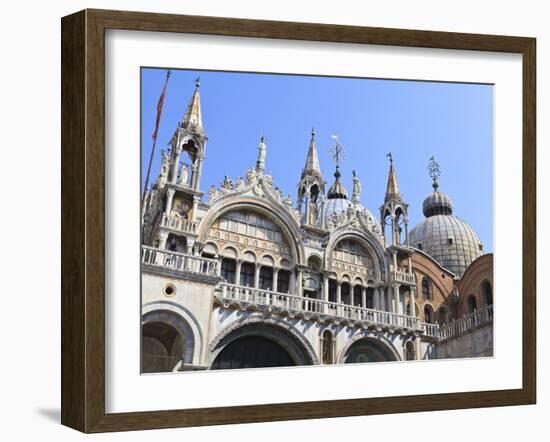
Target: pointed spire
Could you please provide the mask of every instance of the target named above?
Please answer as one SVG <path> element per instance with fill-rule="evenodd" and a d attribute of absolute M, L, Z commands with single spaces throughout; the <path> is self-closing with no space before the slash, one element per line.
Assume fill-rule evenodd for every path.
<path fill-rule="evenodd" d="M 385 202 L 386 202 L 392 199 L 401 200 L 401 197 L 395 171 L 393 164 L 393 158 L 391 152 L 386 155 L 390 160 L 390 167 L 389 171 L 386 191 L 385 198 Z"/>
<path fill-rule="evenodd" d="M 198 77 L 195 81 L 195 90 L 190 101 L 185 114 L 181 123 L 181 125 L 183 128 L 201 133 L 203 132 L 202 121 L 201 105 L 200 96 L 200 78 Z"/>
<path fill-rule="evenodd" d="M 317 150 L 315 140 L 315 131 L 312 127 L 311 138 L 310 143 L 306 160 L 305 166 L 302 173 L 302 179 L 307 175 L 314 176 L 322 179 L 322 174 L 320 168 Z"/>

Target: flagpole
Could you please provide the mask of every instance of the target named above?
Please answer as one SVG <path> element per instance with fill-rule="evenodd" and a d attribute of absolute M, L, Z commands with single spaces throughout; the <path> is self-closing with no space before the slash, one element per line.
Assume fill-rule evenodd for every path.
<path fill-rule="evenodd" d="M 153 134 L 153 143 L 150 157 L 148 165 L 147 173 L 144 187 L 142 197 L 142 203 L 145 197 L 149 182 L 151 169 L 155 151 L 156 147 L 158 131 L 164 100 L 164 98 L 169 78 L 171 74 L 171 70 L 167 70 L 165 82 L 157 107 L 157 116 L 155 130 Z"/>

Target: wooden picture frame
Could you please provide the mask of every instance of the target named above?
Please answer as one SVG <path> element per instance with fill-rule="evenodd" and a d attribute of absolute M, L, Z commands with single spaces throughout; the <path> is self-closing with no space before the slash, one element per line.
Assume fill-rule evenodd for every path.
<path fill-rule="evenodd" d="M 99 432 L 332 417 L 529 404 L 536 402 L 536 72 L 536 41 L 532 38 L 302 23 L 99 10 L 85 10 L 62 18 L 62 342 L 62 424 L 86 432 Z M 107 29 L 150 31 L 331 42 L 515 53 L 522 55 L 523 77 L 523 315 L 522 333 L 523 353 L 523 383 L 520 389 L 308 402 L 179 410 L 107 414 L 105 408 L 105 141 L 105 33 Z"/>

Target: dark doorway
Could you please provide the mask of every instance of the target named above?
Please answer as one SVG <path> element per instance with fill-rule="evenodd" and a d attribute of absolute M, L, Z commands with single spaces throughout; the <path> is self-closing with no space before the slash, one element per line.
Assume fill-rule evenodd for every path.
<path fill-rule="evenodd" d="M 211 369 L 259 368 L 264 367 L 271 367 L 294 366 L 296 365 L 286 350 L 281 346 L 272 340 L 259 336 L 246 336 L 237 339 L 228 344 L 218 355 L 212 365 Z"/>

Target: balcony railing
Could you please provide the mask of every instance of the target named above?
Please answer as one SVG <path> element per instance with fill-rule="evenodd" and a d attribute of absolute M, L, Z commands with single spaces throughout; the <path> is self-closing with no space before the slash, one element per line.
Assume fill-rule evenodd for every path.
<path fill-rule="evenodd" d="M 493 306 L 489 305 L 464 316 L 458 320 L 454 320 L 450 323 L 441 325 L 437 324 L 420 323 L 426 335 L 440 340 L 444 340 L 457 337 L 470 332 L 474 330 L 493 323 Z"/>
<path fill-rule="evenodd" d="M 142 246 L 142 255 L 141 260 L 142 264 L 178 271 L 195 274 L 201 274 L 211 276 L 218 276 L 219 260 L 170 251 L 157 249 L 152 247 Z"/>
<path fill-rule="evenodd" d="M 392 278 L 395 282 L 397 282 L 407 284 L 414 284 L 417 282 L 416 281 L 414 273 L 409 273 L 404 271 L 398 270 L 394 270 L 391 272 Z"/>
<path fill-rule="evenodd" d="M 198 223 L 193 221 L 166 214 L 166 213 L 162 216 L 161 226 L 185 233 L 196 234 L 197 230 Z"/>
<path fill-rule="evenodd" d="M 288 311 L 300 312 L 310 314 L 325 315 L 355 321 L 363 321 L 375 324 L 400 328 L 414 329 L 418 328 L 418 320 L 412 317 L 393 313 L 326 301 L 293 295 L 246 287 L 225 283 L 220 283 L 216 291 L 216 297 L 223 301 L 234 301 L 262 306 L 273 307 Z"/>

